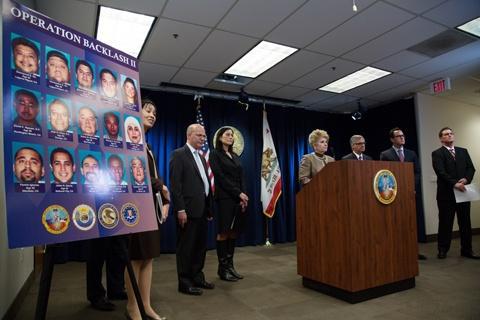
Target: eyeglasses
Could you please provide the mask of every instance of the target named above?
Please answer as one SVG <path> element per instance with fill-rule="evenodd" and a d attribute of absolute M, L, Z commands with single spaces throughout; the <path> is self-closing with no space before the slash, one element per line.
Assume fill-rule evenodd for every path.
<path fill-rule="evenodd" d="M 367 143 L 363 142 L 358 142 L 353 144 L 357 145 L 364 145 Z"/>

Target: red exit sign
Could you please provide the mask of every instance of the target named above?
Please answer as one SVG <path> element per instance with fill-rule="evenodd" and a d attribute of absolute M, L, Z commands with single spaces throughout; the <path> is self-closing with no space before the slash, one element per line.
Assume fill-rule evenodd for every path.
<path fill-rule="evenodd" d="M 450 78 L 447 77 L 447 78 L 440 79 L 430 83 L 430 92 L 433 94 L 438 94 L 446 91 L 451 89 Z"/>

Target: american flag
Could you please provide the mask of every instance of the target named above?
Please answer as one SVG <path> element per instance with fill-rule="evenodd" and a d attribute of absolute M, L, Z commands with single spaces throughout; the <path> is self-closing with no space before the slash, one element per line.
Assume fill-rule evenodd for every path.
<path fill-rule="evenodd" d="M 200 147 L 199 154 L 202 155 L 205 159 L 207 164 L 208 178 L 209 178 L 212 192 L 214 192 L 215 188 L 214 181 L 214 176 L 209 163 L 209 150 L 208 139 L 206 139 L 205 142 L 201 148 Z M 205 128 L 203 117 L 201 110 L 201 106 L 202 105 L 198 104 L 196 110 L 196 123 L 200 124 L 201 125 Z"/>

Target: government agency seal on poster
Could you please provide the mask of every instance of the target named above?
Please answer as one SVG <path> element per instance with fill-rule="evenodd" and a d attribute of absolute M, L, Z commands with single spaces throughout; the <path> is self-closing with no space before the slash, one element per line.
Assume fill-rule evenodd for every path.
<path fill-rule="evenodd" d="M 99 222 L 104 228 L 111 229 L 115 228 L 118 224 L 119 220 L 119 215 L 118 211 L 115 206 L 109 203 L 105 203 L 99 208 L 98 212 L 98 216 Z"/>
<path fill-rule="evenodd" d="M 377 172 L 374 179 L 373 183 L 373 187 L 375 195 L 378 201 L 384 204 L 388 204 L 392 203 L 395 199 L 397 194 L 397 184 L 396 179 L 392 172 L 388 170 L 384 169 Z"/>
<path fill-rule="evenodd" d="M 127 203 L 122 206 L 121 211 L 121 218 L 125 225 L 129 227 L 133 227 L 134 226 L 138 223 L 139 219 L 139 211 L 137 207 L 132 203 Z"/>
<path fill-rule="evenodd" d="M 233 150 L 239 157 L 243 153 L 244 147 L 244 140 L 243 136 L 239 130 L 232 126 L 224 126 L 219 128 L 218 128 L 214 135 L 213 141 L 212 148 L 215 148 L 215 143 L 219 130 L 226 127 L 231 128 L 233 131 L 234 144 L 233 145 Z"/>
<path fill-rule="evenodd" d="M 66 231 L 68 227 L 70 220 L 69 215 L 66 209 L 59 205 L 51 205 L 45 209 L 42 215 L 42 223 L 47 231 L 52 234 L 60 234 Z"/>
<path fill-rule="evenodd" d="M 86 231 L 90 230 L 95 224 L 96 220 L 96 215 L 94 210 L 89 206 L 85 204 L 79 204 L 74 210 L 72 214 L 72 219 L 74 224 L 79 230 Z"/>

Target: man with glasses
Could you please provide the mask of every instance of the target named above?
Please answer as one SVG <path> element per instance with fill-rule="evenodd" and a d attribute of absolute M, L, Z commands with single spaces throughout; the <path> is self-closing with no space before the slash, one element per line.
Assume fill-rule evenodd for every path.
<path fill-rule="evenodd" d="M 365 151 L 365 147 L 366 143 L 364 137 L 361 135 L 353 135 L 350 139 L 350 143 L 352 151 L 353 152 L 349 154 L 342 157 L 342 160 L 372 160 L 372 158 L 364 153 Z"/>
<path fill-rule="evenodd" d="M 405 136 L 403 132 L 400 128 L 396 127 L 390 130 L 389 135 L 392 147 L 380 153 L 380 161 L 389 161 L 412 162 L 414 166 L 415 190 L 417 228 L 417 239 L 425 234 L 424 227 L 424 222 L 423 207 L 421 195 L 421 169 L 416 152 L 412 150 L 404 148 L 405 142 Z M 427 260 L 426 256 L 418 253 L 418 260 Z"/>
<path fill-rule="evenodd" d="M 467 149 L 454 146 L 454 134 L 451 128 L 445 127 L 439 131 L 439 138 L 442 145 L 440 148 L 432 152 L 432 160 L 433 168 L 437 176 L 437 204 L 439 212 L 438 241 L 438 259 L 445 259 L 450 246 L 454 219 L 456 212 L 461 241 L 461 256 L 473 259 L 480 259 L 472 250 L 472 236 L 470 216 L 470 202 L 456 203 L 454 188 L 464 193 L 466 189 L 465 186 L 471 183 L 475 172 L 475 169 Z"/>

